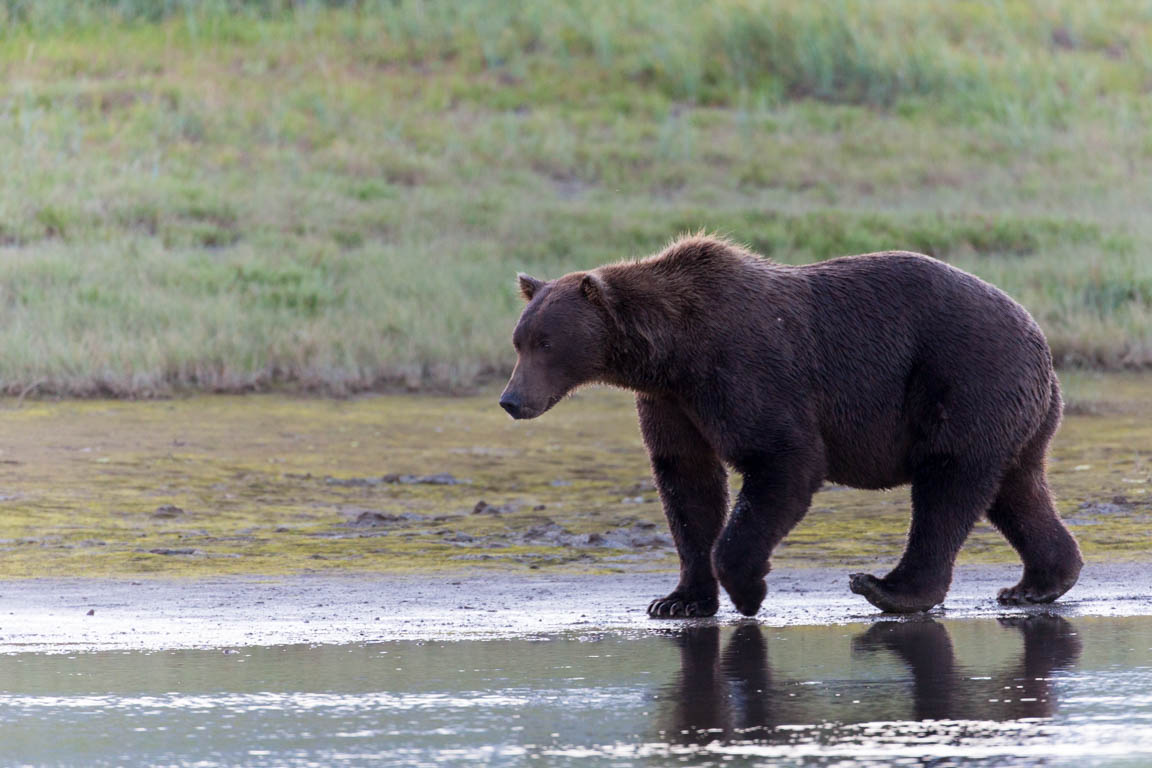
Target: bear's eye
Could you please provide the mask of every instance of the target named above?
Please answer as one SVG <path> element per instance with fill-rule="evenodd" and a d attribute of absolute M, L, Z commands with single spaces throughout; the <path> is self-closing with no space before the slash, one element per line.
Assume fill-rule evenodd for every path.
<path fill-rule="evenodd" d="M 544 350 L 551 350 L 551 342 L 545 339 L 539 342 L 540 348 Z"/>

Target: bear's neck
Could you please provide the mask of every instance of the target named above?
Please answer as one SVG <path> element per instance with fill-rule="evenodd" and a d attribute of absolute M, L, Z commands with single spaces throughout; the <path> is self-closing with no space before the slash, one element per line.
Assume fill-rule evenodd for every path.
<path fill-rule="evenodd" d="M 630 297 L 619 305 L 624 309 L 615 319 L 615 331 L 606 349 L 606 369 L 601 381 L 611 385 L 646 394 L 658 394 L 678 387 L 677 379 L 691 368 L 690 351 L 686 343 L 689 332 L 688 324 L 693 313 L 690 307 L 673 302 L 667 297 L 647 289 L 641 295 Z"/>

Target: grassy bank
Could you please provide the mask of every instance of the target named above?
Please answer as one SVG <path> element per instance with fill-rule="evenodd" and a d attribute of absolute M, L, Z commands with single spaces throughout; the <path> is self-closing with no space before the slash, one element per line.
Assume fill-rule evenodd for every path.
<path fill-rule="evenodd" d="M 0 390 L 144 396 L 185 388 L 242 390 L 282 385 L 333 393 L 388 385 L 457 390 L 507 370 L 513 360 L 508 336 L 519 307 L 511 279 L 518 269 L 548 276 L 658 249 L 676 232 L 706 228 L 729 234 L 778 260 L 795 263 L 866 250 L 910 248 L 931 253 L 994 281 L 1025 303 L 1043 325 L 1064 367 L 1152 366 L 1152 228 L 1145 215 L 1151 192 L 1152 5 L 1142 2 L 1031 2 L 923 4 L 902 0 L 809 4 L 798 0 L 646 3 L 365 2 L 337 8 L 305 3 L 1 0 L 0 28 Z"/>

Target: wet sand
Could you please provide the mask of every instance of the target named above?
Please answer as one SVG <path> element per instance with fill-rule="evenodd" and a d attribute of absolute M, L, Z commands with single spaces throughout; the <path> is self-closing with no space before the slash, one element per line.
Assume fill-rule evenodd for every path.
<path fill-rule="evenodd" d="M 529 637 L 566 632 L 662 632 L 692 624 L 748 624 L 722 597 L 721 611 L 713 620 L 651 620 L 644 614 L 648 601 L 669 591 L 677 579 L 674 573 L 573 575 L 464 572 L 417 575 L 304 575 L 263 579 L 235 577 L 201 580 L 115 580 L 41 579 L 0 582 L 0 651 L 61 652 L 104 650 L 153 650 L 400 641 L 439 641 Z M 1014 583 L 1019 573 L 1017 566 L 973 565 L 960 567 L 946 603 L 929 615 L 938 618 L 988 618 L 1042 613 L 1066 616 L 1152 616 L 1152 569 L 1143 563 L 1087 566 L 1077 587 L 1054 605 L 1023 608 L 1000 606 L 993 600 L 998 588 Z M 848 569 L 814 568 L 776 571 L 769 576 L 770 593 L 755 621 L 767 627 L 864 624 L 887 618 L 847 590 Z"/>

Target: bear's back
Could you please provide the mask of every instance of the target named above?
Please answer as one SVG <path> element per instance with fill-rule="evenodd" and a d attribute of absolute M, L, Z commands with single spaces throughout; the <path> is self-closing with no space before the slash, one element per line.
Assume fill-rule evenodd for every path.
<path fill-rule="evenodd" d="M 885 252 L 837 259 L 797 268 L 810 289 L 814 346 L 811 357 L 814 397 L 830 452 L 863 461 L 853 445 L 892 445 L 889 461 L 894 462 L 913 441 L 936 429 L 940 437 L 930 443 L 955 445 L 961 434 L 976 435 L 1029 430 L 1048 408 L 1053 378 L 1051 357 L 1042 333 L 1025 309 L 1000 290 L 978 278 L 928 256 L 904 252 Z M 851 481 L 851 471 L 845 466 L 841 474 Z M 882 462 L 886 450 L 871 455 Z"/>
<path fill-rule="evenodd" d="M 797 268 L 809 288 L 814 332 L 833 347 L 843 344 L 882 348 L 870 350 L 903 357 L 950 352 L 962 354 L 996 355 L 1024 343 L 1025 357 L 1040 351 L 1036 341 L 1046 350 L 1039 328 L 1024 308 L 998 288 L 970 274 L 931 257 L 904 251 L 890 251 L 837 258 Z"/>

